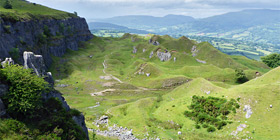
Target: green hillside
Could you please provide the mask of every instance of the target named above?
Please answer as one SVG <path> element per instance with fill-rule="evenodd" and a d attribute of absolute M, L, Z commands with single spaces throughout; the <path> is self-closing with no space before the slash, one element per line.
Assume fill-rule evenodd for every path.
<path fill-rule="evenodd" d="M 4 6 L 5 0 L 1 0 L 0 3 L 0 14 L 1 18 L 6 19 L 8 19 L 12 21 L 23 21 L 33 19 L 44 19 L 48 18 L 53 19 L 63 19 L 71 17 L 76 17 L 76 15 L 69 13 L 53 9 L 43 6 L 39 4 L 28 2 L 30 1 L 22 0 L 11 0 L 12 9 L 5 9 Z"/>
<path fill-rule="evenodd" d="M 278 135 L 276 132 L 280 130 L 277 125 L 272 124 L 278 115 L 275 108 L 280 105 L 277 101 L 279 97 L 276 93 L 279 89 L 279 82 L 277 81 L 278 69 L 274 70 L 265 74 L 270 69 L 263 63 L 243 57 L 235 56 L 229 56 L 220 52 L 208 43 L 198 43 L 185 37 L 179 39 L 175 39 L 168 36 L 159 36 L 151 35 L 141 36 L 126 34 L 120 38 L 102 38 L 96 37 L 85 44 L 86 47 L 82 48 L 78 51 L 69 51 L 66 55 L 61 58 L 54 58 L 55 64 L 52 65 L 51 70 L 56 81 L 56 89 L 62 92 L 70 106 L 79 110 L 85 114 L 87 126 L 92 129 L 96 129 L 103 131 L 109 129 L 105 126 L 97 126 L 92 123 L 104 114 L 109 116 L 109 126 L 115 125 L 125 127 L 133 130 L 133 134 L 138 138 L 184 139 L 226 139 L 247 138 L 251 137 L 258 139 L 275 139 Z M 195 129 L 195 122 L 183 115 L 191 104 L 193 95 L 206 97 L 211 96 L 229 100 L 233 99 L 237 101 L 240 106 L 235 113 L 229 113 L 227 120 L 227 125 L 220 130 L 210 133 L 205 128 Z M 237 84 L 235 78 L 235 69 L 243 69 L 247 77 L 252 80 L 244 84 Z M 167 49 L 171 54 L 171 59 L 163 62 L 157 57 L 157 51 L 163 52 Z M 244 105 L 250 105 L 253 111 L 251 118 L 246 119 L 243 111 Z M 246 124 L 246 128 L 235 136 L 230 135 L 241 124 Z M 159 46 L 149 44 L 149 39 L 160 42 Z M 97 134 L 96 139 L 105 139 Z M 274 105 L 272 109 L 268 109 L 270 104 Z M 154 55 L 150 58 L 149 56 L 153 50 Z M 137 53 L 133 53 L 133 48 L 137 49 Z M 206 63 L 201 63 L 196 60 L 206 61 Z M 193 50 L 193 46 L 196 46 L 196 51 Z M 264 120 L 261 123 L 258 119 Z M 261 73 L 256 76 L 256 72 Z M 109 137 L 105 137 L 109 139 L 115 139 Z M 178 135 L 179 130 L 182 134 Z M 197 55 L 193 55 L 194 51 Z M 148 72 L 150 76 L 146 75 Z"/>

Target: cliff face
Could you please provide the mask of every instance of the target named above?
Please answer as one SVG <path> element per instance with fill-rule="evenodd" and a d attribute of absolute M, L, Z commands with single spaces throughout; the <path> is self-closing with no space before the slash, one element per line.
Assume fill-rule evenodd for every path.
<path fill-rule="evenodd" d="M 70 18 L 62 20 L 47 19 L 45 20 L 31 20 L 22 22 L 15 22 L 3 20 L 0 16 L 0 57 L 3 61 L 3 59 L 9 57 L 14 54 L 15 55 L 22 56 L 23 52 L 26 51 L 31 51 L 35 53 L 43 56 L 46 66 L 49 67 L 52 62 L 51 55 L 56 56 L 61 56 L 65 53 L 67 49 L 77 50 L 81 41 L 86 41 L 92 38 L 93 36 L 90 32 L 87 24 L 84 18 Z M 18 63 L 23 63 L 22 57 L 18 57 Z M 15 51 L 15 48 L 18 48 L 18 51 Z"/>

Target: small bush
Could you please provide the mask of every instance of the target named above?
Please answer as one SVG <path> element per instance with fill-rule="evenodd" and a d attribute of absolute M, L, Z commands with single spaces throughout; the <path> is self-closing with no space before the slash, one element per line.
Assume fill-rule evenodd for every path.
<path fill-rule="evenodd" d="M 190 111 L 186 111 L 185 110 L 184 115 L 197 123 L 195 127 L 199 129 L 201 124 L 203 128 L 215 127 L 220 130 L 221 129 L 227 124 L 226 120 L 228 120 L 227 115 L 231 113 L 231 112 L 236 113 L 236 108 L 240 106 L 239 105 L 236 101 L 237 100 L 232 99 L 228 101 L 224 98 L 219 98 L 210 96 L 206 98 L 202 96 L 193 96 L 191 105 L 188 107 Z"/>
<path fill-rule="evenodd" d="M 210 126 L 207 130 L 207 132 L 213 132 L 217 130 L 214 128 L 214 127 Z"/>
<path fill-rule="evenodd" d="M 248 80 L 248 79 L 245 74 L 243 70 L 240 70 L 236 69 L 235 72 L 236 78 L 236 82 L 241 83 L 247 82 Z"/>
<path fill-rule="evenodd" d="M 80 116 L 81 114 L 81 112 L 76 109 L 71 109 L 69 112 L 71 116 Z"/>
<path fill-rule="evenodd" d="M 3 7 L 6 9 L 12 9 L 13 8 L 10 0 L 6 0 Z"/>
<path fill-rule="evenodd" d="M 7 106 L 7 110 L 11 116 L 17 117 L 19 119 L 24 116 L 29 116 L 31 117 L 35 110 L 42 107 L 41 94 L 42 93 L 48 89 L 48 84 L 44 79 L 37 76 L 38 75 L 32 74 L 32 69 L 23 69 L 23 67 L 18 65 L 10 65 L 5 68 L 0 70 L 0 74 L 1 78 L 5 79 L 9 84 L 10 90 L 9 88 L 9 93 L 4 96 L 3 98 Z"/>
<path fill-rule="evenodd" d="M 10 34 L 11 34 L 11 26 L 9 25 L 5 25 L 4 28 L 5 33 Z"/>
<path fill-rule="evenodd" d="M 196 124 L 195 127 L 196 129 L 200 129 L 200 125 L 198 124 Z"/>
<path fill-rule="evenodd" d="M 14 61 L 18 63 L 19 60 L 18 60 L 20 57 L 20 53 L 18 48 L 12 48 L 11 52 L 10 50 L 9 53 L 10 55 Z"/>

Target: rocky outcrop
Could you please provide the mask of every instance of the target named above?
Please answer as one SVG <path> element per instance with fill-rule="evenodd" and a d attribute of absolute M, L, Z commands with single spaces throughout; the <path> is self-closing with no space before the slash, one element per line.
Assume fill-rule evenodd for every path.
<path fill-rule="evenodd" d="M 83 115 L 79 115 L 81 116 L 73 116 L 72 118 L 76 123 L 77 124 L 81 127 L 84 132 L 86 133 L 87 139 L 89 139 L 88 132 L 88 130 L 85 123 L 85 119 Z"/>
<path fill-rule="evenodd" d="M 139 140 L 133 135 L 132 130 L 133 129 L 129 129 L 125 127 L 119 127 L 114 124 L 115 125 L 111 126 L 108 125 L 109 121 L 109 117 L 107 116 L 101 116 L 99 119 L 94 122 L 94 123 L 97 127 L 101 127 L 99 126 L 102 125 L 108 128 L 108 130 L 102 131 L 98 130 L 94 130 L 90 129 L 90 131 L 92 131 L 96 133 L 97 135 L 101 135 L 107 137 L 117 137 L 121 140 Z"/>
<path fill-rule="evenodd" d="M 45 66 L 42 55 L 36 55 L 32 52 L 25 52 L 23 53 L 24 63 L 24 68 L 29 69 L 27 68 L 33 69 L 36 74 L 37 75 L 45 78 L 46 81 L 49 82 L 51 87 L 53 87 L 54 83 L 52 76 L 50 72 L 45 72 Z M 50 91 L 46 93 L 43 93 L 42 96 L 43 100 L 45 101 L 51 98 L 56 98 L 60 100 L 62 104 L 62 105 L 68 112 L 70 109 L 70 108 L 66 101 L 64 97 L 62 97 L 61 93 L 53 89 L 53 90 Z M 85 120 L 83 115 L 82 114 L 79 116 L 74 116 L 73 119 L 78 125 L 82 127 L 83 130 L 86 134 L 88 139 L 88 133 L 87 128 L 85 124 Z"/>
<path fill-rule="evenodd" d="M 4 104 L 1 99 L 0 97 L 0 119 L 1 117 L 6 115 L 6 110 Z"/>
<path fill-rule="evenodd" d="M 2 67 L 6 67 L 4 66 L 8 65 L 14 64 L 14 62 L 12 58 L 6 58 L 5 61 L 1 62 Z"/>
<path fill-rule="evenodd" d="M 194 58 L 197 54 L 198 50 L 197 51 L 197 46 L 193 46 L 191 50 L 192 55 Z"/>
<path fill-rule="evenodd" d="M 247 113 L 246 114 L 245 117 L 248 118 L 250 118 L 253 113 L 251 108 L 250 105 L 245 105 L 243 111 Z"/>
<path fill-rule="evenodd" d="M 1 78 L 0 81 L 0 118 L 7 116 L 6 115 L 6 111 L 5 106 L 1 98 L 7 93 L 8 93 L 9 87 L 5 84 L 1 83 Z"/>
<path fill-rule="evenodd" d="M 137 53 L 137 49 L 135 45 L 133 48 L 133 52 L 134 54 Z"/>
<path fill-rule="evenodd" d="M 206 64 L 206 61 L 201 60 L 197 59 L 195 60 L 200 63 Z"/>
<path fill-rule="evenodd" d="M 41 76 L 45 76 L 46 74 L 45 70 L 46 70 L 44 62 L 42 55 L 34 55 L 34 53 L 32 52 L 24 52 L 23 54 L 24 64 L 24 68 L 28 69 L 29 68 L 33 69 L 36 74 L 36 75 Z"/>
<path fill-rule="evenodd" d="M 152 50 L 149 56 L 149 58 L 153 58 L 152 57 L 154 53 Z"/>
<path fill-rule="evenodd" d="M 93 36 L 90 32 L 87 24 L 84 18 L 78 18 L 80 17 L 73 18 L 69 18 L 61 20 L 50 19 L 40 20 L 19 21 L 17 22 L 3 20 L 0 16 L 0 59 L 11 57 L 10 52 L 15 50 L 17 47 L 19 52 L 18 52 L 20 57 L 24 51 L 33 51 L 34 53 L 42 55 L 47 68 L 50 66 L 52 62 L 51 55 L 56 56 L 61 56 L 66 53 L 66 49 L 77 50 L 81 41 L 86 41 L 92 38 Z M 18 62 L 23 63 L 23 59 L 19 58 Z M 48 34 L 47 36 L 44 34 Z"/>
<path fill-rule="evenodd" d="M 157 52 L 157 54 L 158 58 L 162 61 L 167 61 L 171 59 L 171 53 L 169 52 Z"/>

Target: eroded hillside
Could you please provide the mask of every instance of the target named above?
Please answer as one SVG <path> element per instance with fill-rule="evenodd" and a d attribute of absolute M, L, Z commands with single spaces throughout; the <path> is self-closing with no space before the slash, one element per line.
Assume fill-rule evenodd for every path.
<path fill-rule="evenodd" d="M 277 91 L 277 77 L 273 78 L 273 82 L 269 82 L 271 79 L 269 75 L 274 75 L 277 70 L 274 70 L 265 75 L 265 73 L 270 70 L 266 65 L 260 62 L 242 57 L 233 57 L 222 53 L 206 42 L 198 43 L 185 37 L 175 39 L 168 36 L 161 36 L 151 35 L 141 36 L 126 34 L 121 38 L 103 38 L 95 37 L 85 45 L 85 47 L 77 51 L 70 51 L 61 58 L 55 58 L 55 64 L 50 68 L 56 80 L 56 89 L 62 92 L 70 106 L 80 110 L 86 115 L 86 122 L 90 131 L 95 130 L 98 139 L 112 139 L 116 138 L 125 139 L 142 138 L 179 139 L 206 139 L 204 138 L 217 139 L 256 138 L 274 138 L 279 135 L 275 132 L 280 129 L 274 125 L 272 130 L 270 116 L 277 117 L 277 111 L 273 109 L 280 105 L 277 102 L 278 95 L 270 90 Z M 198 130 L 195 121 L 185 116 L 184 112 L 188 110 L 194 95 L 201 97 L 215 97 L 228 101 L 235 100 L 240 107 L 228 115 L 226 126 L 218 128 L 214 123 L 208 125 L 216 127 L 216 131 L 209 133 L 206 125 L 201 125 Z M 250 81 L 244 84 L 236 83 L 235 69 L 244 70 L 245 74 Z M 247 113 L 249 112 L 250 117 L 246 118 Z M 264 124 L 256 119 L 262 119 Z M 273 108 L 269 108 L 272 103 Z M 266 128 L 266 132 L 261 130 Z"/>

